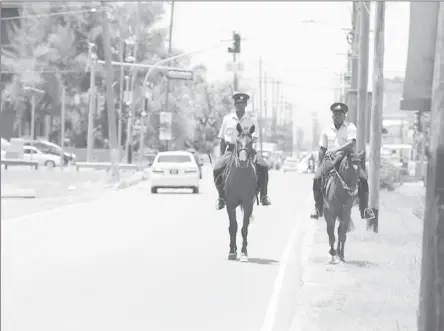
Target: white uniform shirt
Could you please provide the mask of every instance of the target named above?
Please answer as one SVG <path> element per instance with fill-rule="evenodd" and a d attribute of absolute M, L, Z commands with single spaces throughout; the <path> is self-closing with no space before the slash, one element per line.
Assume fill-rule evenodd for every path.
<path fill-rule="evenodd" d="M 353 139 L 356 139 L 357 131 L 356 126 L 352 123 L 344 121 L 343 125 L 337 130 L 334 124 L 328 129 L 324 131 L 321 135 L 319 145 L 327 149 L 328 152 L 343 145 L 347 142 Z"/>
<path fill-rule="evenodd" d="M 238 133 L 236 127 L 239 122 L 243 130 L 248 130 L 253 125 L 255 125 L 255 130 L 252 135 L 253 138 L 256 139 L 258 138 L 258 132 L 259 128 L 256 120 L 252 114 L 246 112 L 241 119 L 238 118 L 235 112 L 224 116 L 223 121 L 217 138 L 224 139 L 227 143 L 234 144 L 238 136 Z"/>

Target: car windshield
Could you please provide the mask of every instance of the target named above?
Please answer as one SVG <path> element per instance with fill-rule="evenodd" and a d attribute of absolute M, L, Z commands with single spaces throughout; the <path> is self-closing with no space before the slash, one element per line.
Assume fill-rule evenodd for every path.
<path fill-rule="evenodd" d="M 158 159 L 157 160 L 158 163 L 183 163 L 192 162 L 192 161 L 189 155 L 183 155 L 178 154 L 174 155 L 159 155 Z"/>
<path fill-rule="evenodd" d="M 35 145 L 36 146 L 41 149 L 43 149 L 49 151 L 55 152 L 59 152 L 62 150 L 61 147 L 58 146 L 50 143 L 42 142 L 36 142 Z"/>

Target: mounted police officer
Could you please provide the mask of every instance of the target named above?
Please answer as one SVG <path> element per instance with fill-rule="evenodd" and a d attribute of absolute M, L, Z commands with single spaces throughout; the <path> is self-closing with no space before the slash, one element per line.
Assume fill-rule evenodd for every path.
<path fill-rule="evenodd" d="M 233 98 L 235 107 L 235 111 L 225 116 L 222 123 L 218 137 L 221 141 L 220 144 L 220 150 L 221 156 L 214 168 L 213 172 L 214 180 L 219 197 L 217 203 L 217 210 L 224 208 L 225 204 L 224 181 L 223 174 L 236 143 L 237 133 L 236 127 L 239 122 L 242 127 L 250 127 L 254 124 L 257 129 L 253 132 L 252 136 L 254 140 L 258 139 L 258 135 L 257 132 L 259 128 L 255 119 L 251 114 L 245 112 L 246 107 L 249 99 L 249 95 L 245 93 L 236 93 L 232 96 Z M 270 199 L 267 195 L 268 185 L 268 167 L 265 161 L 258 152 L 256 154 L 256 168 L 258 176 L 258 189 L 260 193 L 260 200 L 263 206 L 271 205 Z"/>
<path fill-rule="evenodd" d="M 355 151 L 357 129 L 355 125 L 345 120 L 348 112 L 348 107 L 343 103 L 338 102 L 331 105 L 333 123 L 329 128 L 322 133 L 319 144 L 320 148 L 319 152 L 318 165 L 313 183 L 313 191 L 315 203 L 315 209 L 309 217 L 317 219 L 323 216 L 322 178 L 326 175 L 337 165 L 341 162 L 346 153 Z M 367 177 L 361 166 L 359 173 L 359 177 L 360 181 L 359 186 L 360 210 L 362 219 L 372 217 L 365 214 L 368 210 L 368 186 Z"/>

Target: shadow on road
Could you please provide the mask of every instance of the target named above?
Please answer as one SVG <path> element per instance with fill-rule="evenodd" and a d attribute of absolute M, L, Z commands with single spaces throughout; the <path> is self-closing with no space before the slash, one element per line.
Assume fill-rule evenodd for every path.
<path fill-rule="evenodd" d="M 352 261 L 346 260 L 345 264 L 355 266 L 361 268 L 367 268 L 372 267 L 379 266 L 378 264 L 371 262 L 367 261 L 363 261 L 351 260 Z"/>
<path fill-rule="evenodd" d="M 254 258 L 250 258 L 249 257 L 248 262 L 251 263 L 263 265 L 272 265 L 277 264 L 280 262 L 275 260 L 270 259 Z"/>

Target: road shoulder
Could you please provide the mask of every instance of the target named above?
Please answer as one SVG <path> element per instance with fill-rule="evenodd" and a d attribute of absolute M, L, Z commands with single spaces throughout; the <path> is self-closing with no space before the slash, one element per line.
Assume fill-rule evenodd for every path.
<path fill-rule="evenodd" d="M 422 228 L 422 223 L 405 203 L 402 195 L 397 192 L 381 192 L 380 225 L 380 234 L 365 231 L 365 222 L 361 221 L 355 209 L 353 217 L 357 229 L 348 234 L 346 245 L 346 264 L 329 265 L 328 241 L 324 219 L 317 221 L 313 237 L 313 241 L 303 279 L 303 286 L 298 290 L 291 331 L 382 330 L 412 330 L 416 328 L 417 305 L 419 294 Z"/>

